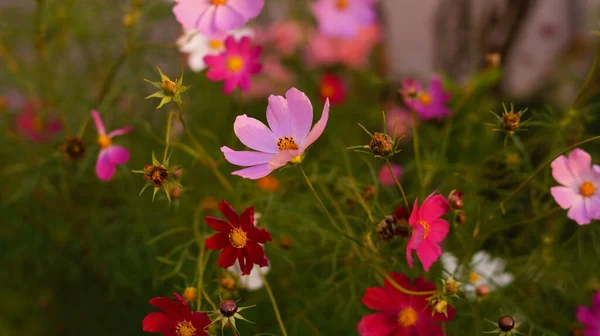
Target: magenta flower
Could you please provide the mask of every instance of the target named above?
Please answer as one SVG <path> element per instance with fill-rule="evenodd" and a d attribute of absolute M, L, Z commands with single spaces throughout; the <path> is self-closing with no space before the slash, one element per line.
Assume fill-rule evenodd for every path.
<path fill-rule="evenodd" d="M 340 37 L 348 37 L 355 36 L 360 28 L 376 21 L 376 15 L 374 7 L 375 0 L 319 0 L 312 5 L 312 9 L 318 23 L 320 31 L 326 35 Z"/>
<path fill-rule="evenodd" d="M 568 157 L 562 156 L 558 157 L 551 163 L 552 177 L 563 186 L 557 186 L 550 189 L 552 195 L 561 208 L 569 210 L 567 217 L 574 220 L 580 225 L 588 224 L 595 219 L 600 219 L 600 166 L 592 166 L 590 155 L 581 149 L 574 149 Z"/>
<path fill-rule="evenodd" d="M 445 198 L 433 191 L 425 200 L 420 209 L 418 206 L 418 198 L 414 203 L 413 209 L 408 223 L 413 227 L 412 233 L 407 245 L 407 250 L 406 257 L 410 268 L 413 268 L 413 262 L 412 251 L 416 250 L 419 258 L 426 272 L 428 272 L 431 266 L 440 256 L 442 252 L 440 244 L 445 238 L 449 231 L 449 223 L 441 217 L 450 209 Z"/>
<path fill-rule="evenodd" d="M 30 101 L 25 104 L 23 108 L 23 112 L 16 117 L 15 121 L 15 125 L 18 131 L 23 135 L 27 137 L 36 143 L 43 143 L 49 141 L 54 135 L 62 130 L 62 123 L 51 114 L 41 114 L 42 104 L 40 101 Z"/>
<path fill-rule="evenodd" d="M 97 111 L 92 111 L 91 113 L 99 134 L 97 142 L 100 147 L 100 150 L 96 164 L 96 175 L 102 180 L 107 181 L 111 179 L 116 171 L 117 165 L 126 163 L 130 158 L 130 153 L 123 147 L 112 144 L 112 139 L 114 136 L 126 134 L 130 132 L 132 128 L 128 126 L 124 128 L 115 130 L 107 134 L 102 121 Z"/>
<path fill-rule="evenodd" d="M 263 66 L 258 62 L 263 48 L 259 46 L 252 46 L 250 38 L 244 35 L 238 43 L 231 35 L 225 41 L 225 51 L 218 55 L 208 55 L 204 57 L 204 61 L 210 69 L 206 74 L 207 78 L 213 81 L 224 81 L 223 93 L 230 94 L 237 86 L 243 91 L 248 91 L 251 86 L 250 76 L 261 72 Z"/>
<path fill-rule="evenodd" d="M 585 307 L 580 305 L 577 310 L 576 316 L 580 323 L 584 324 L 587 328 L 582 332 L 586 336 L 600 336 L 600 290 L 592 297 L 592 304 L 590 308 Z"/>
<path fill-rule="evenodd" d="M 422 120 L 436 119 L 439 121 L 445 117 L 451 115 L 451 110 L 446 107 L 446 103 L 450 100 L 451 96 L 450 94 L 444 91 L 442 83 L 438 76 L 433 76 L 428 89 L 423 89 L 420 83 L 413 79 L 407 79 L 402 82 L 402 87 L 401 92 L 403 96 L 405 104 L 416 112 Z"/>
<path fill-rule="evenodd" d="M 317 140 L 323 132 L 327 123 L 329 110 L 329 100 L 325 102 L 321 118 L 311 129 L 313 117 L 313 110 L 311 102 L 305 94 L 294 87 L 286 92 L 286 97 L 271 95 L 268 99 L 268 105 L 266 115 L 269 127 L 257 120 L 243 115 L 237 117 L 234 126 L 234 132 L 243 144 L 256 151 L 235 151 L 225 146 L 221 147 L 226 159 L 231 163 L 239 166 L 250 167 L 233 172 L 232 174 L 251 179 L 259 179 L 290 162 L 299 163 L 303 159 L 305 150 Z"/>
<path fill-rule="evenodd" d="M 232 30 L 242 27 L 251 19 L 257 17 L 260 13 L 264 5 L 264 0 L 179 0 L 173 9 L 173 13 L 186 31 L 196 29 L 206 36 L 211 36 L 219 32 Z"/>
<path fill-rule="evenodd" d="M 391 186 L 395 185 L 395 181 L 387 165 L 383 165 L 380 169 L 378 174 L 378 178 L 381 184 L 385 185 L 386 186 Z M 402 169 L 399 165 L 395 164 L 392 164 L 392 170 L 397 179 L 400 181 L 400 180 L 402 173 Z"/>

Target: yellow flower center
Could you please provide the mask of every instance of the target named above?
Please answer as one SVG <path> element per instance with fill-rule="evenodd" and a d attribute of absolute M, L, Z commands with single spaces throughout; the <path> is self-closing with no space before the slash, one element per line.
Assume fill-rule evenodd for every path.
<path fill-rule="evenodd" d="M 348 5 L 348 0 L 337 0 L 336 5 L 337 9 L 341 11 L 347 9 Z"/>
<path fill-rule="evenodd" d="M 418 317 L 417 313 L 413 308 L 409 307 L 405 308 L 399 312 L 398 317 L 398 324 L 402 327 L 409 327 L 415 325 Z"/>
<path fill-rule="evenodd" d="M 321 88 L 321 95 L 324 97 L 332 97 L 335 93 L 335 89 L 332 85 L 328 84 L 324 84 Z"/>
<path fill-rule="evenodd" d="M 480 275 L 474 272 L 471 272 L 469 275 L 469 281 L 474 284 L 480 279 Z"/>
<path fill-rule="evenodd" d="M 222 48 L 224 44 L 224 42 L 220 40 L 210 40 L 209 43 L 209 47 L 212 49 L 217 50 Z"/>
<path fill-rule="evenodd" d="M 229 239 L 233 247 L 238 248 L 243 248 L 246 246 L 247 238 L 247 234 L 240 228 L 234 228 L 229 234 Z"/>
<path fill-rule="evenodd" d="M 241 70 L 243 66 L 243 61 L 240 57 L 236 56 L 232 56 L 234 57 L 230 57 L 227 61 L 227 67 L 229 71 L 233 72 L 237 72 Z"/>
<path fill-rule="evenodd" d="M 184 321 L 178 323 L 176 327 L 176 332 L 178 336 L 192 336 L 196 335 L 196 331 L 197 329 L 193 326 L 191 322 L 189 321 L 184 320 Z"/>
<path fill-rule="evenodd" d="M 216 5 L 216 6 L 223 5 L 227 3 L 227 0 L 210 0 L 211 4 Z"/>
<path fill-rule="evenodd" d="M 593 195 L 595 191 L 595 187 L 593 183 L 589 181 L 585 181 L 580 187 L 580 194 L 586 197 L 589 197 Z"/>
<path fill-rule="evenodd" d="M 289 150 L 298 150 L 299 148 L 294 140 L 293 136 L 287 137 L 288 136 L 281 138 L 278 139 L 277 144 L 278 148 L 280 151 Z"/>
<path fill-rule="evenodd" d="M 111 140 L 108 136 L 104 135 L 100 135 L 98 138 L 97 142 L 100 147 L 101 148 L 103 149 L 109 147 L 111 144 Z"/>
<path fill-rule="evenodd" d="M 427 93 L 423 93 L 425 92 L 421 93 L 420 93 L 418 97 L 420 103 L 424 105 L 428 105 L 430 104 L 432 100 L 431 96 Z"/>
<path fill-rule="evenodd" d="M 419 221 L 419 224 L 423 227 L 424 231 L 423 240 L 427 239 L 430 229 L 429 223 L 425 221 Z"/>

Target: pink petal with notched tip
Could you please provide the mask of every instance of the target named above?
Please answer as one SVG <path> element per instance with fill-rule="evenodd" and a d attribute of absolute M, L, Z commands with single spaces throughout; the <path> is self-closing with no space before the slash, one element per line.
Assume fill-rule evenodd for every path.
<path fill-rule="evenodd" d="M 272 153 L 268 153 L 249 151 L 235 151 L 225 146 L 220 149 L 224 154 L 227 161 L 233 164 L 240 166 L 253 166 L 266 163 L 272 158 L 276 155 Z"/>
<path fill-rule="evenodd" d="M 112 138 L 115 136 L 123 135 L 127 134 L 133 130 L 133 128 L 129 126 L 119 129 L 109 132 L 107 136 L 110 138 Z"/>
<path fill-rule="evenodd" d="M 195 29 L 198 22 L 198 19 L 205 15 L 207 10 L 211 5 L 209 1 L 187 0 L 180 0 L 173 8 L 173 12 L 176 18 L 187 32 L 189 30 Z M 207 34 L 204 31 L 203 34 Z"/>
<path fill-rule="evenodd" d="M 262 10 L 264 6 L 264 0 L 228 0 L 228 5 L 247 19 L 251 19 L 259 15 Z"/>
<path fill-rule="evenodd" d="M 300 151 L 303 152 L 319 138 L 322 134 L 326 126 L 328 120 L 329 110 L 330 106 L 329 99 L 326 99 L 321 118 L 314 126 L 308 134 L 304 141 L 301 145 Z"/>
<path fill-rule="evenodd" d="M 242 177 L 255 180 L 253 179 L 258 179 L 267 176 L 272 171 L 267 163 L 259 165 L 258 165 L 243 169 L 232 172 L 233 175 L 237 175 Z"/>
<path fill-rule="evenodd" d="M 271 130 L 268 128 L 261 122 L 244 114 L 237 117 L 234 123 L 234 131 L 236 135 L 243 144 L 252 149 L 263 152 L 272 153 L 278 153 L 279 151 L 277 144 L 277 139 Z"/>
<path fill-rule="evenodd" d="M 568 167 L 568 158 L 564 156 L 560 156 L 551 162 L 552 174 L 553 178 L 559 183 L 570 188 L 574 188 L 580 184 L 575 178 L 571 172 Z"/>
<path fill-rule="evenodd" d="M 567 217 L 574 220 L 580 225 L 584 225 L 589 224 L 591 220 L 588 215 L 586 208 L 586 203 L 582 196 L 578 196 L 573 202 L 568 213 L 567 212 Z"/>
<path fill-rule="evenodd" d="M 425 271 L 428 272 L 431 266 L 440 256 L 442 252 L 439 245 L 428 240 L 423 240 L 417 249 L 417 255 L 423 265 Z"/>
<path fill-rule="evenodd" d="M 290 118 L 288 110 L 288 103 L 286 99 L 281 96 L 271 95 L 268 99 L 268 105 L 266 113 L 267 121 L 271 130 L 278 139 L 285 136 L 291 136 L 292 134 L 291 118 Z"/>
<path fill-rule="evenodd" d="M 427 197 L 421 206 L 419 213 L 419 220 L 430 222 L 444 215 L 449 209 L 448 203 L 444 197 L 434 192 Z"/>
<path fill-rule="evenodd" d="M 313 117 L 313 109 L 312 104 L 306 95 L 294 87 L 286 92 L 286 97 L 288 106 L 289 116 L 292 126 L 294 139 L 298 144 L 302 144 L 309 133 L 311 129 Z"/>
<path fill-rule="evenodd" d="M 583 150 L 579 149 L 574 149 L 570 154 L 568 158 L 567 165 L 575 180 L 581 183 L 592 178 L 593 174 L 591 167 L 591 156 Z"/>

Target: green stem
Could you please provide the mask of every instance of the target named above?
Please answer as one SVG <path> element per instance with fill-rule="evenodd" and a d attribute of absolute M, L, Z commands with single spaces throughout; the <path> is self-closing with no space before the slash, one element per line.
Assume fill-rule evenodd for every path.
<path fill-rule="evenodd" d="M 273 294 L 270 286 L 266 278 L 260 270 L 260 268 L 259 267 L 258 272 L 262 280 L 268 295 L 270 299 L 280 328 L 283 335 L 283 336 L 287 336 L 288 335 L 279 310 L 277 303 Z"/>
<path fill-rule="evenodd" d="M 393 178 L 396 185 L 401 193 L 403 197 L 404 203 L 407 210 L 410 210 L 409 204 L 405 193 L 403 188 L 397 178 L 393 170 L 391 163 L 388 158 L 386 158 L 386 162 L 389 170 Z"/>
<path fill-rule="evenodd" d="M 429 291 L 423 291 L 421 292 L 417 291 L 413 291 L 405 288 L 398 284 L 391 276 L 378 266 L 375 266 L 375 267 L 379 273 L 387 279 L 392 285 L 393 286 L 400 291 L 405 294 L 413 296 L 426 296 L 433 295 L 436 291 L 437 290 Z"/>
<path fill-rule="evenodd" d="M 176 112 L 171 112 L 169 115 L 167 122 L 167 126 L 165 140 L 165 148 L 163 158 L 163 163 L 167 160 L 168 152 L 170 145 L 171 134 L 172 124 L 172 120 L 175 113 Z"/>
<path fill-rule="evenodd" d="M 510 200 L 525 186 L 538 174 L 547 166 L 553 162 L 557 158 L 563 154 L 569 151 L 586 143 L 594 141 L 600 139 L 600 136 L 596 136 L 582 141 L 575 144 L 561 151 L 548 160 L 543 164 L 519 186 L 503 201 L 501 202 L 499 207 L 503 214 L 507 213 L 506 212 L 504 207 L 506 203 Z"/>
<path fill-rule="evenodd" d="M 417 167 L 417 171 L 421 190 L 420 195 L 422 196 L 423 191 L 425 186 L 424 187 L 423 169 L 419 149 L 418 121 L 419 122 L 417 114 L 415 110 L 411 109 L 412 116 L 413 122 L 412 129 L 413 145 L 413 149 L 415 157 L 415 162 Z"/>
<path fill-rule="evenodd" d="M 349 239 L 362 246 L 362 243 L 355 238 L 350 236 L 346 233 L 341 230 L 338 226 L 325 205 L 321 199 L 318 195 L 314 187 L 310 181 L 310 180 L 304 171 L 301 165 L 298 165 L 299 168 L 308 186 L 326 214 L 332 225 L 335 229 L 345 237 Z"/>

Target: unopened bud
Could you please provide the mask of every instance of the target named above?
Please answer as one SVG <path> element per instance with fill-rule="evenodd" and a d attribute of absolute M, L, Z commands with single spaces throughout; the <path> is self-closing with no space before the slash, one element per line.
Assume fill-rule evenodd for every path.
<path fill-rule="evenodd" d="M 463 208 L 464 207 L 464 203 L 462 199 L 463 193 L 456 190 L 452 190 L 449 195 L 448 198 L 448 203 L 449 207 L 453 210 L 459 210 Z"/>
<path fill-rule="evenodd" d="M 230 299 L 226 299 L 221 302 L 219 306 L 219 309 L 222 315 L 226 317 L 230 317 L 234 315 L 237 312 L 238 308 L 236 301 Z"/>
<path fill-rule="evenodd" d="M 467 217 L 465 212 L 461 212 L 457 214 L 455 218 L 456 222 L 461 223 L 459 224 L 464 224 L 466 222 L 467 218 Z"/>
<path fill-rule="evenodd" d="M 448 294 L 453 295 L 457 294 L 459 292 L 461 283 L 456 281 L 455 281 L 453 277 L 449 277 L 444 283 L 445 285 L 445 289 Z"/>
<path fill-rule="evenodd" d="M 503 331 L 510 331 L 515 327 L 515 323 L 514 319 L 510 316 L 503 316 L 499 318 L 498 323 L 498 327 Z"/>
<path fill-rule="evenodd" d="M 489 295 L 490 290 L 488 286 L 484 284 L 477 286 L 476 291 L 476 295 L 481 298 L 483 298 Z"/>
<path fill-rule="evenodd" d="M 145 181 L 154 183 L 156 188 L 160 188 L 169 177 L 169 173 L 166 167 L 159 165 L 154 166 L 150 165 L 145 165 L 144 169 L 145 175 L 144 173 L 143 177 Z"/>
<path fill-rule="evenodd" d="M 433 307 L 433 311 L 440 313 L 446 314 L 447 312 L 447 308 L 448 304 L 446 300 L 441 299 L 437 301 Z"/>
<path fill-rule="evenodd" d="M 178 84 L 168 79 L 164 79 L 161 86 L 163 93 L 167 96 L 174 96 L 176 93 L 178 89 Z"/>
<path fill-rule="evenodd" d="M 393 239 L 396 228 L 396 222 L 394 216 L 388 215 L 378 224 L 376 230 L 375 230 L 383 240 L 388 240 Z"/>
<path fill-rule="evenodd" d="M 85 146 L 82 140 L 78 137 L 67 137 L 65 143 L 59 149 L 64 152 L 69 159 L 74 160 L 78 159 L 84 156 L 85 152 Z"/>
<path fill-rule="evenodd" d="M 186 302 L 190 303 L 196 300 L 197 296 L 197 292 L 196 288 L 192 287 L 187 287 L 184 291 L 182 296 Z"/>
<path fill-rule="evenodd" d="M 384 133 L 375 132 L 373 136 L 369 145 L 370 148 L 375 155 L 385 157 L 393 154 L 394 148 L 394 143 L 392 137 Z"/>

